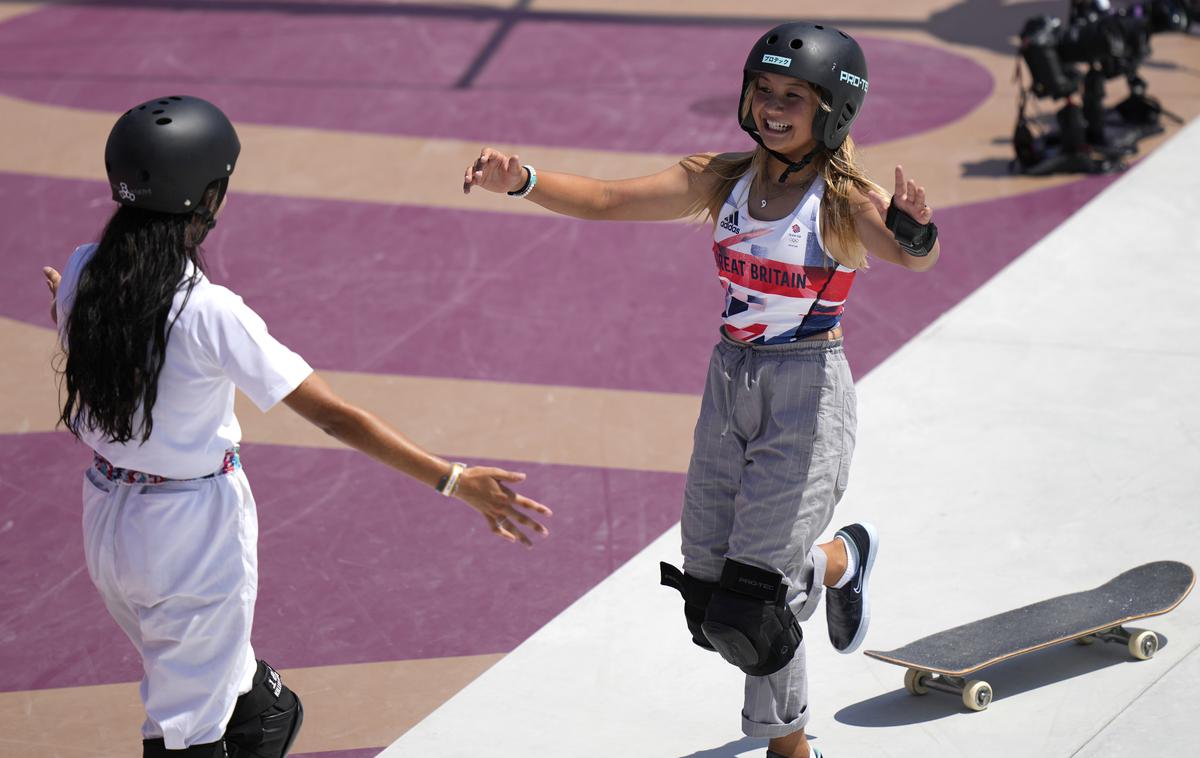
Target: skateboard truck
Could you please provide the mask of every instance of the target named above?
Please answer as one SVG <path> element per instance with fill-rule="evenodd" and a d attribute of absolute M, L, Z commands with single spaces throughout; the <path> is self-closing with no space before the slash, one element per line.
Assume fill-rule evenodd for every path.
<path fill-rule="evenodd" d="M 992 702 L 993 692 L 991 686 L 984 680 L 967 680 L 961 677 L 939 674 L 910 668 L 905 675 L 904 684 L 907 691 L 914 695 L 925 695 L 932 689 L 960 696 L 965 706 L 974 711 L 983 711 Z"/>
<path fill-rule="evenodd" d="M 1118 642 L 1126 644 L 1131 655 L 1137 660 L 1147 660 L 1155 655 L 1159 647 L 1158 635 L 1149 630 L 1129 630 L 1122 626 L 1117 626 L 1109 629 L 1079 638 L 1076 643 L 1083 645 L 1089 645 L 1098 640 L 1106 642 Z"/>

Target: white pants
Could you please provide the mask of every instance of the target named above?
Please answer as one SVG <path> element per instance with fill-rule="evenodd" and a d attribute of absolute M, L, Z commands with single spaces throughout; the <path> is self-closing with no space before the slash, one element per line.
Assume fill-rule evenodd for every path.
<path fill-rule="evenodd" d="M 139 688 L 147 716 L 142 728 L 143 739 L 162 737 L 168 749 L 176 750 L 221 739 L 239 693 L 249 691 L 257 664 L 249 639 L 257 590 L 257 518 L 253 495 L 241 468 L 230 473 L 205 479 L 148 485 L 113 483 L 92 468 L 85 473 L 83 485 L 83 526 L 85 555 L 89 572 L 109 611 L 141 655 L 144 674 Z"/>

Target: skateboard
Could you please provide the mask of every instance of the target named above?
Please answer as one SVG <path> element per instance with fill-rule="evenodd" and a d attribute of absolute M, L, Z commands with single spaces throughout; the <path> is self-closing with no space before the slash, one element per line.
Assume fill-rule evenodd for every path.
<path fill-rule="evenodd" d="M 1153 631 L 1124 628 L 1123 623 L 1169 612 L 1185 599 L 1195 583 L 1195 574 L 1187 564 L 1173 561 L 1158 561 L 1132 568 L 1095 589 L 1056 597 L 933 634 L 890 651 L 865 650 L 867 656 L 906 668 L 904 688 L 913 695 L 923 695 L 932 689 L 959 695 L 967 708 L 976 712 L 986 709 L 992 700 L 992 688 L 986 681 L 966 679 L 969 675 L 994 664 L 1059 643 L 1074 640 L 1087 645 L 1099 640 L 1123 643 L 1135 659 L 1149 660 L 1159 648 L 1159 639 Z"/>

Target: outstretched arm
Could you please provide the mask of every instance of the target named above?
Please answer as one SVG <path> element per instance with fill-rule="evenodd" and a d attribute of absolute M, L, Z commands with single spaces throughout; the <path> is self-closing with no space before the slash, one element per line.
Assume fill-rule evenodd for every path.
<path fill-rule="evenodd" d="M 684 218 L 717 179 L 706 172 L 688 169 L 679 162 L 653 175 L 619 180 L 604 180 L 537 169 L 537 182 L 528 199 L 554 212 L 582 219 L 640 221 L 670 220 Z M 495 192 L 515 192 L 525 187 L 531 177 L 516 155 L 507 155 L 485 146 L 478 157 L 466 170 L 463 179 L 463 192 L 468 193 L 476 187 Z"/>
<path fill-rule="evenodd" d="M 935 241 L 931 250 L 927 255 L 919 257 L 909 253 L 896 242 L 894 233 L 885 226 L 889 203 L 888 198 L 871 193 L 859 209 L 855 218 L 856 231 L 870 255 L 885 261 L 899 265 L 914 271 L 926 271 L 934 266 L 940 254 L 940 242 Z M 895 171 L 895 191 L 891 201 L 920 224 L 928 224 L 932 219 L 933 211 L 927 203 L 924 188 L 905 176 L 902 166 L 897 165 Z M 875 208 L 876 213 L 870 213 L 871 205 Z"/>
<path fill-rule="evenodd" d="M 282 401 L 304 418 L 334 438 L 434 488 L 451 472 L 452 464 L 425 451 L 372 414 L 341 399 L 315 371 Z M 549 534 L 546 527 L 528 515 L 526 511 L 546 516 L 552 515 L 549 508 L 511 490 L 507 484 L 523 481 L 525 474 L 490 467 L 469 467 L 461 472 L 454 495 L 484 515 L 492 532 L 505 539 L 531 546 L 533 542 L 515 525 L 520 524 L 543 535 Z"/>

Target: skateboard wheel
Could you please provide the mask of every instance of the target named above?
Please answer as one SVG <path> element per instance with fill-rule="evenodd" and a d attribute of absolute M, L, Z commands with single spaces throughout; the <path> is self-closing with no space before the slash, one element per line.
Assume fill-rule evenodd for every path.
<path fill-rule="evenodd" d="M 1146 660 L 1154 656 L 1157 651 L 1159 644 L 1158 636 L 1152 631 L 1146 630 L 1142 630 L 1132 635 L 1128 643 L 1128 647 L 1131 654 L 1135 659 L 1142 660 Z"/>
<path fill-rule="evenodd" d="M 981 711 L 986 709 L 992 700 L 993 693 L 991 687 L 987 682 L 978 680 L 973 680 L 966 683 L 964 688 L 962 697 L 964 705 L 969 709 L 975 711 Z"/>
<path fill-rule="evenodd" d="M 919 696 L 927 694 L 929 690 L 925 683 L 930 676 L 929 672 L 922 671 L 914 669 L 908 669 L 905 674 L 904 683 L 905 688 L 910 694 Z"/>

